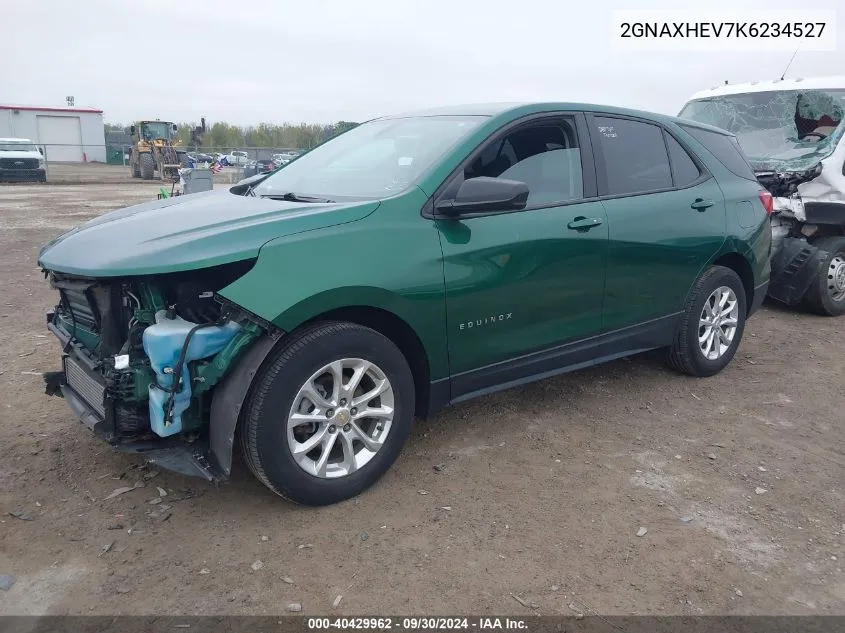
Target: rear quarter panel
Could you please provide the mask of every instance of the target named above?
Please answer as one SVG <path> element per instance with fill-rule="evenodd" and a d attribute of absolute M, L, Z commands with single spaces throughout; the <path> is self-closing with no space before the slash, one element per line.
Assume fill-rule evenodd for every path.
<path fill-rule="evenodd" d="M 672 129 L 696 154 L 704 163 L 716 180 L 724 196 L 726 211 L 726 241 L 714 259 L 733 252 L 743 256 L 751 268 L 754 287 L 758 286 L 769 281 L 771 270 L 770 256 L 771 252 L 771 230 L 770 221 L 759 198 L 760 184 L 755 180 L 741 178 L 728 169 L 692 136 L 686 133 L 682 127 L 672 124 Z"/>

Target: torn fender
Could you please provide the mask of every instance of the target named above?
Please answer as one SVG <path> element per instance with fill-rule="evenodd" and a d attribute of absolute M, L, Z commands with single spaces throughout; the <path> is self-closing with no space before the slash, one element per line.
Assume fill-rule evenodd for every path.
<path fill-rule="evenodd" d="M 827 251 L 822 250 L 808 243 L 806 238 L 786 237 L 772 263 L 772 272 L 771 281 L 768 291 L 769 296 L 790 306 L 794 305 L 800 302 L 811 284 L 817 277 L 827 255 Z"/>
<path fill-rule="evenodd" d="M 241 412 L 254 377 L 281 336 L 277 335 L 265 335 L 254 342 L 227 373 L 225 377 L 215 388 L 210 414 L 209 435 L 211 456 L 217 468 L 228 477 L 231 473 L 232 458 L 234 447 L 234 436 Z"/>

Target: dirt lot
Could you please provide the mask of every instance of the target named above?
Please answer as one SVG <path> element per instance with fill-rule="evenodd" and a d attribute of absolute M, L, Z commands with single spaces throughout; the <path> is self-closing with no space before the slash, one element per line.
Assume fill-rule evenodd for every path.
<path fill-rule="evenodd" d="M 237 463 L 233 481 L 217 486 L 164 472 L 155 476 L 135 458 L 115 454 L 77 422 L 62 399 L 44 397 L 40 372 L 58 368 L 59 347 L 44 327 L 43 311 L 56 300 L 34 265 L 39 245 L 68 227 L 115 207 L 155 198 L 158 185 L 0 186 L 0 469 L 0 574 L 13 574 L 16 584 L 0 594 L 0 613 L 273 614 L 298 601 L 305 613 L 434 614 L 458 613 L 571 614 L 845 614 L 845 515 L 842 387 L 845 381 L 844 320 L 818 318 L 768 305 L 751 321 L 736 359 L 721 375 L 701 381 L 680 376 L 663 367 L 661 354 L 650 354 L 549 380 L 448 409 L 434 420 L 419 423 L 403 455 L 381 483 L 357 499 L 326 509 L 297 508 L 273 496 Z M 138 482 L 146 485 L 107 501 L 112 490 Z M 159 486 L 168 493 L 161 504 L 151 505 Z"/>

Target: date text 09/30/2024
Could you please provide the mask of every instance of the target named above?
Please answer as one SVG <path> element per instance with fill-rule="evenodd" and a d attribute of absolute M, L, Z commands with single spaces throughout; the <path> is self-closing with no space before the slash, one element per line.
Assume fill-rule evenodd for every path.
<path fill-rule="evenodd" d="M 468 618 L 464 617 L 404 617 L 400 618 L 382 617 L 350 617 L 346 618 L 308 618 L 306 625 L 308 630 L 329 630 L 333 629 L 366 630 L 415 630 L 419 631 L 456 629 L 461 630 L 520 630 L 524 631 L 529 628 L 523 619 L 491 617 Z"/>

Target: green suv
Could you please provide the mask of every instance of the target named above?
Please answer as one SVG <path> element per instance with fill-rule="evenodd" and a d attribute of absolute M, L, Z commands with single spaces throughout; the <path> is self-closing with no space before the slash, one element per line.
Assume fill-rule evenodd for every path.
<path fill-rule="evenodd" d="M 118 450 L 138 453 L 164 468 L 217 480 L 229 476 L 236 441 L 253 474 L 277 494 L 303 504 L 322 505 L 352 497 L 374 483 L 398 457 L 415 417 L 431 416 L 445 405 L 646 350 L 667 347 L 669 364 L 686 375 L 709 376 L 725 368 L 738 349 L 746 320 L 765 297 L 770 271 L 769 194 L 762 190 L 732 136 L 716 128 L 649 113 L 592 105 L 546 103 L 445 108 L 374 120 L 339 135 L 269 175 L 256 176 L 227 189 L 161 200 L 108 213 L 60 236 L 41 250 L 38 261 L 61 300 L 47 315 L 48 327 L 62 342 L 62 370 L 45 374 L 47 394 L 63 395 L 78 417 Z"/>

